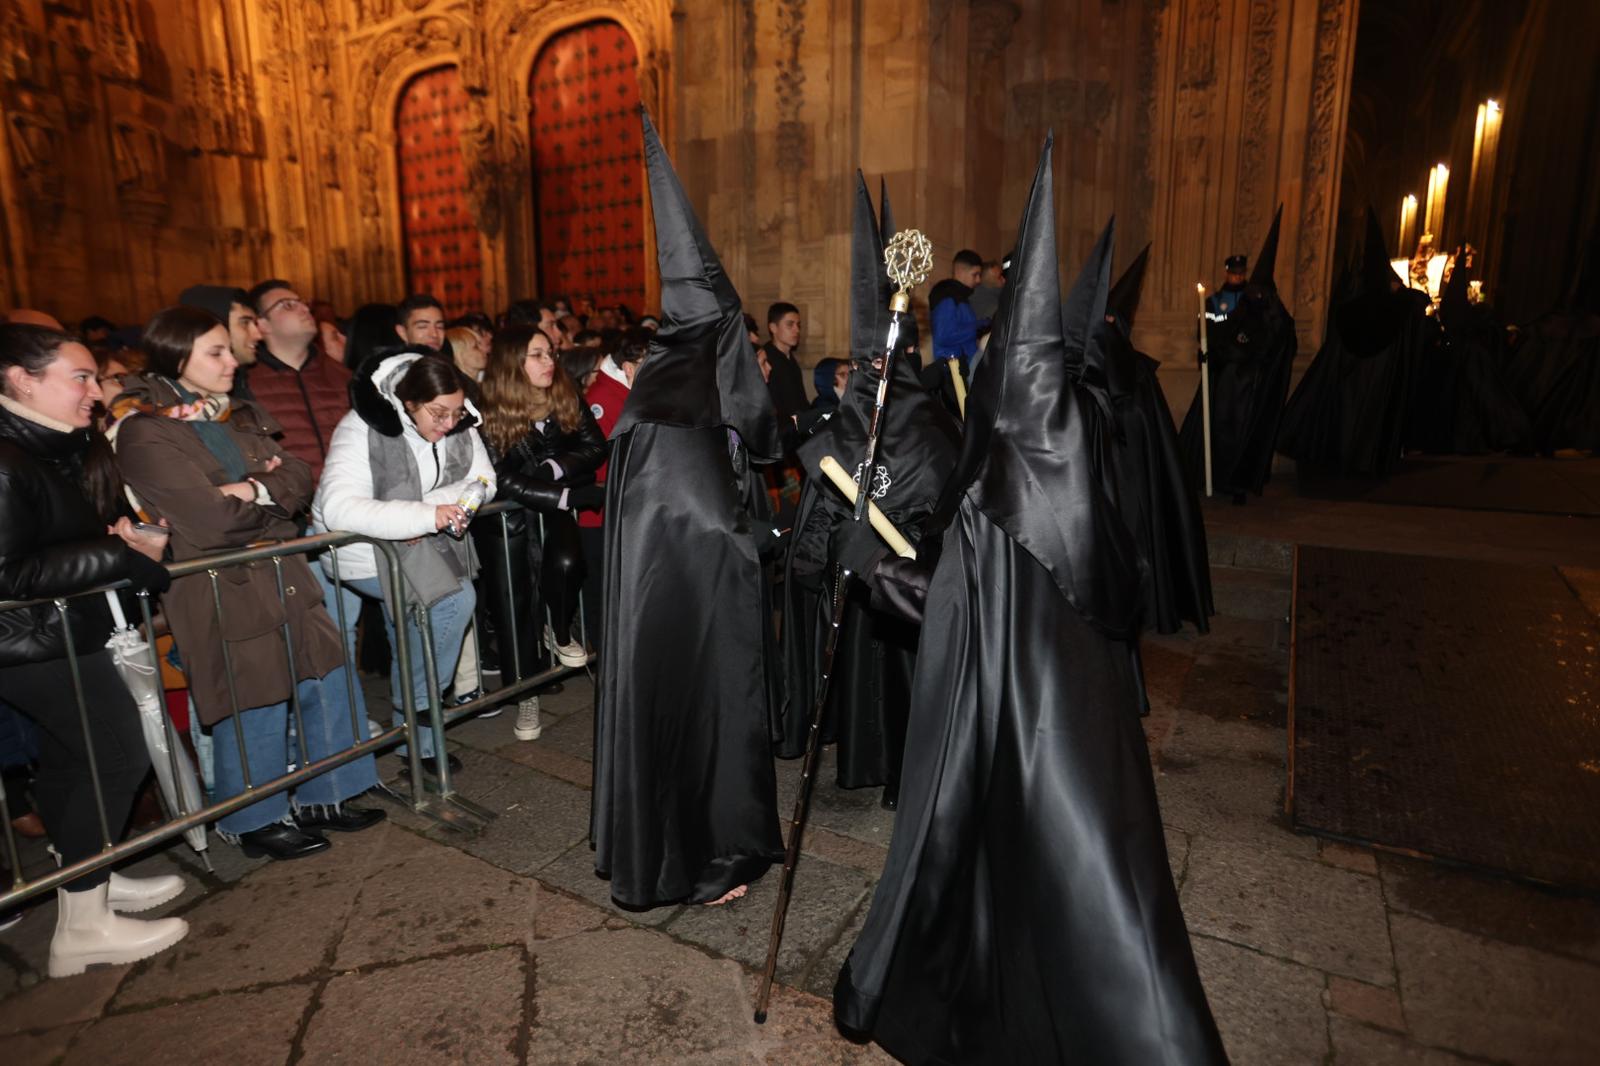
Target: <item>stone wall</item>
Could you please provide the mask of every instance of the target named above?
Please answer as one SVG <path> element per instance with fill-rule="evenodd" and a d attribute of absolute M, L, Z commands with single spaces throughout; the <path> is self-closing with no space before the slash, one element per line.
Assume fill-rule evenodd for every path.
<path fill-rule="evenodd" d="M 617 19 L 639 47 L 641 90 L 751 311 L 782 297 L 800 305 L 807 320 L 806 359 L 835 353 L 846 337 L 850 195 L 856 166 L 888 183 L 899 225 L 923 228 L 937 244 L 941 271 L 964 244 L 994 257 L 1008 247 L 1045 130 L 1056 130 L 1059 233 L 1069 273 L 1108 216 L 1118 214 L 1121 262 L 1154 241 L 1138 337 L 1150 353 L 1179 364 L 1189 358 L 1194 282 L 1213 283 L 1226 253 L 1256 248 L 1279 201 L 1287 207 L 1278 276 L 1310 350 L 1322 332 L 1356 0 L 1075 0 L 551 0 L 170 0 L 0 0 L 0 105 L 8 140 L 0 176 L 6 211 L 0 302 L 136 320 L 198 279 L 246 283 L 277 273 L 347 311 L 363 300 L 396 297 L 403 287 L 393 119 L 396 98 L 409 77 L 444 62 L 459 64 L 474 112 L 463 142 L 491 309 L 533 291 L 537 235 L 529 190 L 528 79 L 537 50 L 552 33 L 594 17 Z"/>

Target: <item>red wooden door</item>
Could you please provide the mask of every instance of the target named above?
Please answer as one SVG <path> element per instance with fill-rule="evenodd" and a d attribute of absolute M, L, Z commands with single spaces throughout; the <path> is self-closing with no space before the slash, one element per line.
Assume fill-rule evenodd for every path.
<path fill-rule="evenodd" d="M 400 202 L 402 213 L 407 284 L 411 292 L 429 292 L 443 304 L 449 316 L 482 309 L 482 267 L 479 234 L 468 207 L 467 178 L 459 133 L 466 114 L 466 96 L 457 66 L 450 65 L 427 71 L 410 80 L 401 95 L 396 114 Z"/>
<path fill-rule="evenodd" d="M 541 296 L 592 296 L 597 304 L 626 304 L 636 315 L 644 312 L 643 172 L 636 48 L 625 30 L 615 22 L 603 20 L 580 25 L 554 36 L 536 58 L 529 88 Z"/>

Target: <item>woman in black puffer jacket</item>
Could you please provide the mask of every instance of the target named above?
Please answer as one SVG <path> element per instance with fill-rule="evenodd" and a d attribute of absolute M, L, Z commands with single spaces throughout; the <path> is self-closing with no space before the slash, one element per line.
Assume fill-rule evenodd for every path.
<path fill-rule="evenodd" d="M 521 511 L 479 522 L 472 527 L 482 562 L 482 588 L 495 624 L 503 680 L 507 685 L 536 673 L 542 664 L 537 642 L 542 606 L 549 607 L 551 624 L 543 629 L 544 644 L 566 667 L 586 664 L 586 650 L 570 631 L 584 574 L 574 509 L 600 503 L 593 476 L 607 455 L 607 441 L 589 411 L 583 407 L 571 379 L 558 364 L 550 337 L 531 326 L 512 326 L 495 335 L 482 385 L 483 437 L 495 462 L 499 498 L 513 500 L 543 517 L 543 538 L 539 537 L 539 518 Z M 536 740 L 541 730 L 537 695 L 521 700 L 515 732 L 519 739 Z"/>
<path fill-rule="evenodd" d="M 104 438 L 90 426 L 100 397 L 95 359 L 86 348 L 63 333 L 35 325 L 0 325 L 0 600 L 66 597 L 124 579 L 140 590 L 162 591 L 170 581 L 160 561 L 168 538 L 144 534 L 120 511 L 119 490 Z M 35 790 L 39 813 L 65 864 L 95 856 L 104 843 L 91 766 L 97 763 L 107 831 L 118 838 L 149 766 L 136 707 L 105 646 L 113 625 L 102 597 L 70 598 L 65 626 L 53 603 L 0 612 L 0 692 L 41 728 L 42 744 Z M 181 894 L 184 885 L 176 875 L 134 880 L 104 870 L 77 878 L 58 894 L 58 920 L 48 959 L 51 977 L 80 973 L 92 963 L 130 963 L 177 944 L 188 931 L 182 918 L 136 921 L 115 913 L 152 907 Z M 75 655 L 93 746 L 92 756 L 78 714 L 68 654 Z"/>

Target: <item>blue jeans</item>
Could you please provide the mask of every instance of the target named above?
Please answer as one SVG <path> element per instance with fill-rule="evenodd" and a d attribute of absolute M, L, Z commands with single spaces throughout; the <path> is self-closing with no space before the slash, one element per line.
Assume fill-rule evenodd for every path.
<path fill-rule="evenodd" d="M 244 710 L 214 726 L 215 797 L 220 800 L 244 792 L 244 777 L 236 734 L 242 734 L 254 786 L 283 774 L 289 762 L 300 763 L 298 745 L 291 751 L 288 735 L 290 703 L 286 701 Z M 348 748 L 355 744 L 346 670 L 342 665 L 322 678 L 302 681 L 297 685 L 307 756 L 313 762 Z M 335 806 L 378 784 L 375 759 L 368 755 L 310 779 L 294 789 L 293 808 Z M 288 793 L 280 792 L 224 817 L 217 824 L 222 833 L 236 835 L 288 820 L 291 804 Z"/>
<path fill-rule="evenodd" d="M 476 593 L 471 581 L 463 580 L 459 589 L 428 608 L 438 686 L 441 692 L 450 685 L 455 673 L 466 631 L 473 618 L 476 602 Z M 412 694 L 419 722 L 421 756 L 428 759 L 434 756 L 434 736 L 428 727 L 428 680 L 425 672 L 420 629 L 412 618 L 406 624 L 411 668 Z M 341 586 L 362 596 L 383 601 L 384 613 L 391 648 L 398 649 L 395 623 L 389 603 L 383 596 L 379 580 L 375 578 L 342 578 Z M 391 698 L 395 706 L 392 720 L 397 726 L 404 723 L 398 651 L 391 659 Z M 347 611 L 347 624 L 353 627 L 356 613 Z M 408 749 L 402 744 L 396 754 L 405 755 Z M 353 645 L 354 635 L 350 631 L 345 638 Z"/>

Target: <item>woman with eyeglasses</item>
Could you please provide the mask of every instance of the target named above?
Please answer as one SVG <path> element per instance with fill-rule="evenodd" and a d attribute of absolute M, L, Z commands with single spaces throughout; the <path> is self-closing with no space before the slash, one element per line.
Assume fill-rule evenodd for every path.
<path fill-rule="evenodd" d="M 503 681 L 508 685 L 536 673 L 544 663 L 539 641 L 563 666 L 580 667 L 587 663 L 587 650 L 572 630 L 585 571 L 574 512 L 577 506 L 595 506 L 602 497 L 594 488 L 595 474 L 607 455 L 607 440 L 558 359 L 550 337 L 532 325 L 510 326 L 495 335 L 483 383 L 484 436 L 494 458 L 501 493 L 525 507 L 482 523 L 474 532 L 485 563 L 484 586 L 501 644 L 499 657 Z M 520 700 L 514 732 L 519 740 L 535 740 L 541 733 L 539 698 L 535 693 Z M 550 625 L 543 624 L 544 608 L 548 608 Z"/>
<path fill-rule="evenodd" d="M 346 531 L 394 542 L 401 559 L 407 605 L 425 604 L 431 629 L 435 671 L 441 690 L 450 684 L 477 601 L 472 583 L 478 566 L 465 535 L 470 516 L 459 503 L 469 486 L 481 477 L 486 487 L 485 503 L 494 496 L 496 474 L 475 427 L 480 419 L 455 365 L 433 353 L 408 349 L 370 361 L 358 371 L 351 388 L 352 409 L 336 427 L 312 510 L 314 529 Z M 388 569 L 379 565 L 373 548 L 357 544 L 337 551 L 338 575 L 333 574 L 333 553 L 323 555 L 324 573 L 363 596 L 382 599 L 391 647 L 397 647 Z M 412 670 L 412 695 L 420 715 L 429 705 L 420 629 L 409 618 L 406 625 Z M 395 723 L 403 721 L 398 656 L 390 669 Z M 435 773 L 436 754 L 432 732 L 424 732 L 420 743 L 424 769 Z M 449 755 L 451 771 L 459 769 L 458 759 Z"/>

